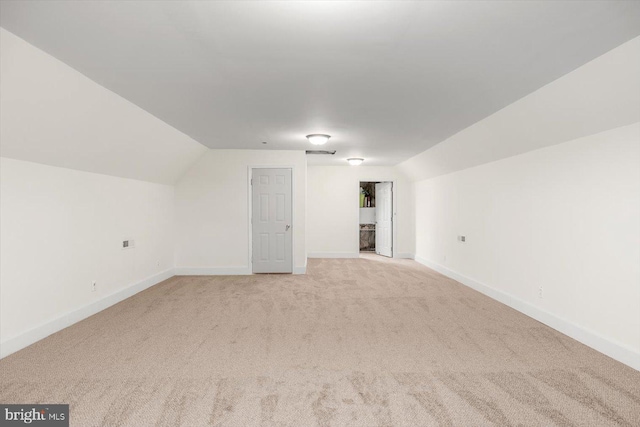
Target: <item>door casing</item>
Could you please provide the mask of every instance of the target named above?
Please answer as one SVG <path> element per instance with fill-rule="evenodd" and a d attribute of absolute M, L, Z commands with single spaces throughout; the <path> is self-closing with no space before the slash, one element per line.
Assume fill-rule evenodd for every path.
<path fill-rule="evenodd" d="M 291 271 L 295 274 L 295 268 L 296 246 L 295 242 L 296 232 L 296 191 L 295 166 L 291 165 L 251 165 L 247 167 L 247 192 L 248 210 L 247 215 L 248 223 L 248 254 L 247 252 L 249 271 L 253 274 L 260 274 L 258 273 L 253 273 L 253 233 L 252 218 L 253 212 L 252 189 L 251 181 L 254 169 L 291 169 L 291 228 L 292 249 L 291 266 Z"/>

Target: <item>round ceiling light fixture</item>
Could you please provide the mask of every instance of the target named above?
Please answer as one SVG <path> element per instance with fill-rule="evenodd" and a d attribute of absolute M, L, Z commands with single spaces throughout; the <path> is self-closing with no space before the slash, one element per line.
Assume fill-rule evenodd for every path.
<path fill-rule="evenodd" d="M 322 145 L 326 143 L 329 139 L 332 136 L 325 134 L 311 134 L 306 136 L 310 143 L 314 145 Z"/>
<path fill-rule="evenodd" d="M 348 163 L 353 166 L 358 166 L 362 164 L 364 160 L 363 158 L 351 158 L 347 159 Z"/>

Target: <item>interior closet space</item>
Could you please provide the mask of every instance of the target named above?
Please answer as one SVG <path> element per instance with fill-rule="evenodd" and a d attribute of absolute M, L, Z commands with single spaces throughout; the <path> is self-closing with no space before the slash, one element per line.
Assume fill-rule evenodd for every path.
<path fill-rule="evenodd" d="M 375 252 L 376 248 L 376 234 L 375 225 L 376 221 L 375 214 L 375 182 L 360 182 L 360 210 L 359 218 L 360 236 L 360 252 Z"/>

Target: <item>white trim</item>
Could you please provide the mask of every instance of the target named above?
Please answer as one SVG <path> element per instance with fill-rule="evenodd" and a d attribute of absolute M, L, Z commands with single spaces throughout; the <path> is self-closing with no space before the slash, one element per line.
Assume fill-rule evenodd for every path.
<path fill-rule="evenodd" d="M 306 274 L 307 267 L 308 263 L 308 259 L 305 255 L 304 265 L 300 267 L 294 267 L 293 275 L 294 274 Z"/>
<path fill-rule="evenodd" d="M 296 256 L 295 247 L 295 239 L 297 231 L 295 213 L 296 209 L 295 198 L 296 185 L 295 172 L 296 172 L 295 165 L 281 165 L 277 166 L 271 165 L 249 165 L 247 168 L 248 178 L 247 182 L 248 188 L 248 236 L 249 240 L 248 249 L 248 264 L 249 274 L 253 274 L 252 245 L 252 234 L 253 230 L 252 223 L 252 181 L 253 169 L 291 169 L 291 228 L 292 232 L 291 235 L 292 249 L 291 270 L 292 274 L 305 274 L 303 273 L 296 273 L 295 260 Z"/>
<path fill-rule="evenodd" d="M 4 341 L 0 345 L 0 358 L 3 358 L 30 345 L 95 314 L 144 290 L 174 276 L 173 268 L 167 270 L 142 280 L 130 286 L 115 292 L 85 306 L 62 315 L 50 321 Z"/>
<path fill-rule="evenodd" d="M 602 336 L 595 332 L 532 305 L 518 298 L 484 284 L 417 255 L 415 261 L 434 270 L 498 301 L 590 347 L 620 362 L 640 371 L 640 352 Z"/>
<path fill-rule="evenodd" d="M 394 255 L 394 258 L 401 259 L 415 259 L 415 255 L 411 253 L 398 253 Z"/>
<path fill-rule="evenodd" d="M 359 258 L 360 255 L 359 252 L 354 253 L 350 252 L 313 252 L 307 254 L 308 258 Z"/>
<path fill-rule="evenodd" d="M 177 276 L 204 276 L 211 275 L 209 276 L 230 275 L 252 275 L 251 267 L 243 266 L 245 267 L 176 267 L 173 273 Z"/>

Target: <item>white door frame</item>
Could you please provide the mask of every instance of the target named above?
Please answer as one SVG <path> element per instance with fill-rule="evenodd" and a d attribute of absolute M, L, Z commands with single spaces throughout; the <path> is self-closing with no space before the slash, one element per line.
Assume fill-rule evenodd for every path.
<path fill-rule="evenodd" d="M 392 182 L 392 235 L 392 258 L 397 258 L 397 220 L 397 184 L 395 179 L 380 179 L 363 177 L 358 179 L 357 186 L 357 208 L 360 209 L 360 203 L 359 199 L 360 195 L 359 188 L 360 190 L 360 182 L 373 182 L 377 183 L 388 182 Z M 360 255 L 360 231 L 359 212 L 358 210 L 357 221 L 358 232 L 357 237 L 357 254 Z"/>
<path fill-rule="evenodd" d="M 291 165 L 251 165 L 247 167 L 247 191 L 248 209 L 247 213 L 248 227 L 248 265 L 249 274 L 253 274 L 253 261 L 252 257 L 253 253 L 252 242 L 252 235 L 253 231 L 252 222 L 252 187 L 251 182 L 253 171 L 253 169 L 290 169 L 291 171 L 291 227 L 292 251 L 291 268 L 292 274 L 295 274 L 295 248 L 296 224 L 295 191 L 296 187 L 295 172 L 295 166 Z"/>

